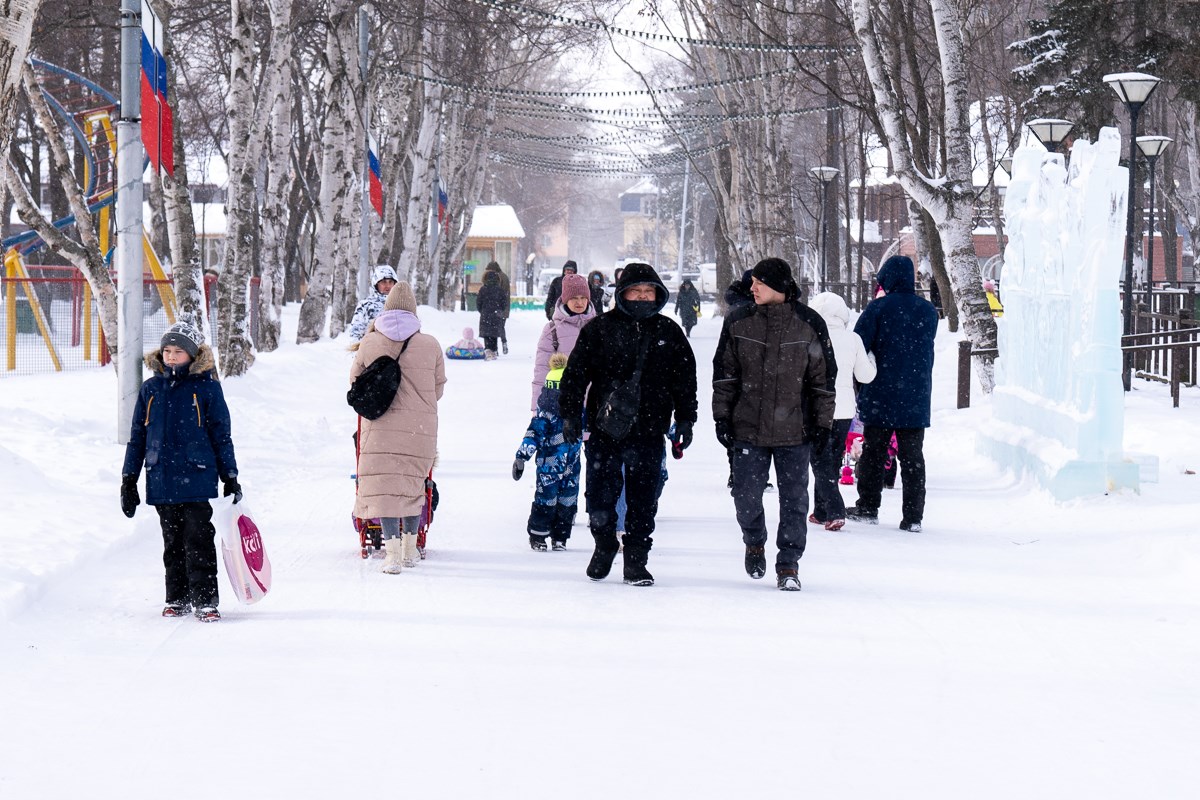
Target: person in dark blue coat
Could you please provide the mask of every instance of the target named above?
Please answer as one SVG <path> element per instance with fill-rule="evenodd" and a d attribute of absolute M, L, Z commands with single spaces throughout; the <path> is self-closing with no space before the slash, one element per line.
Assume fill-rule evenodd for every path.
<path fill-rule="evenodd" d="M 925 465 L 923 455 L 924 431 L 930 424 L 934 343 L 939 316 L 931 303 L 915 294 L 915 268 L 907 256 L 894 256 L 884 262 L 877 279 L 885 294 L 867 305 L 854 328 L 870 354 L 875 356 L 877 371 L 874 381 L 859 388 L 857 409 L 864 427 L 862 456 L 858 463 L 858 503 L 846 512 L 848 519 L 877 524 L 890 439 L 895 433 L 902 470 L 902 530 L 920 532 L 925 502 Z"/>
<path fill-rule="evenodd" d="M 154 375 L 143 383 L 136 403 L 122 471 L 121 504 L 123 513 L 132 519 L 140 500 L 136 483 L 144 463 L 146 470 L 146 501 L 158 511 L 164 540 L 164 563 L 166 579 L 166 605 L 162 613 L 167 618 L 194 614 L 205 623 L 219 619 L 215 538 L 210 500 L 217 497 L 218 479 L 223 484 L 224 496 L 233 496 L 236 504 L 242 497 L 232 439 L 230 416 L 215 369 L 215 360 L 198 329 L 187 323 L 176 323 L 163 335 L 160 348 L 146 355 L 145 362 Z"/>

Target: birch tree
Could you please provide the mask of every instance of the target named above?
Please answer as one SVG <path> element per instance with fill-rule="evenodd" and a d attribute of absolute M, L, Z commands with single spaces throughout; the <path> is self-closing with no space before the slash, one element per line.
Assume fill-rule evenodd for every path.
<path fill-rule="evenodd" d="M 977 350 L 996 347 L 996 328 L 982 288 L 973 240 L 975 197 L 972 179 L 973 158 L 968 103 L 968 84 L 961 12 L 953 0 L 927 0 L 937 40 L 938 74 L 945 117 L 940 146 L 944 154 L 944 171 L 942 175 L 924 174 L 914 165 L 913 144 L 907 132 L 903 98 L 897 95 L 898 82 L 883 54 L 890 32 L 877 28 L 879 2 L 852 0 L 855 31 L 896 175 L 907 194 L 929 213 L 937 227 L 960 316 L 966 334 Z M 994 384 L 992 359 L 976 358 L 975 364 L 984 391 L 990 392 Z"/>
<path fill-rule="evenodd" d="M 280 317 L 284 296 L 284 272 L 289 245 L 287 235 L 289 221 L 288 216 L 287 196 L 291 176 L 290 165 L 292 134 L 293 83 L 290 72 L 290 61 L 293 45 L 291 0 L 274 0 L 270 5 L 272 13 L 272 57 L 268 70 L 276 76 L 275 91 L 266 104 L 271 109 L 266 164 L 266 190 L 261 211 L 261 263 L 259 303 L 259 350 L 272 351 L 278 347 L 280 332 Z"/>
<path fill-rule="evenodd" d="M 0 152 L 7 152 L 12 132 L 15 107 L 21 81 L 21 71 L 27 54 L 40 0 L 8 0 L 0 6 Z"/>

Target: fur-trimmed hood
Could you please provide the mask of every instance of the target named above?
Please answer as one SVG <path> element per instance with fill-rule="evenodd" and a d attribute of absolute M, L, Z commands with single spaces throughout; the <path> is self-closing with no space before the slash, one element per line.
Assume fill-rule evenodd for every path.
<path fill-rule="evenodd" d="M 218 378 L 215 361 L 215 357 L 209 345 L 201 344 L 198 349 L 196 356 L 189 365 L 189 375 L 202 375 L 209 372 L 214 379 Z M 144 363 L 154 374 L 161 375 L 165 373 L 165 364 L 162 358 L 161 348 L 146 353 L 144 357 Z"/>

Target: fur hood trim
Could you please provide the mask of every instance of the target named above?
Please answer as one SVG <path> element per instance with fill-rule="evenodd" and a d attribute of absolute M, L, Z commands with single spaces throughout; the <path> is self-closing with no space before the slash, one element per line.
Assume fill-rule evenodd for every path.
<path fill-rule="evenodd" d="M 189 375 L 200 375 L 211 372 L 213 378 L 217 380 L 215 357 L 209 345 L 201 344 L 198 349 L 197 355 L 189 366 Z M 159 375 L 163 374 L 165 367 L 162 357 L 161 348 L 146 353 L 144 357 L 144 363 L 154 374 Z"/>

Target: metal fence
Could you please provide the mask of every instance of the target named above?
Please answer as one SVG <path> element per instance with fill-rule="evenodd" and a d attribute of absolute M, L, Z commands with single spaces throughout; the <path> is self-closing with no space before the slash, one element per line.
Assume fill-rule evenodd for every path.
<path fill-rule="evenodd" d="M 108 364 L 107 351 L 94 298 L 86 281 L 74 267 L 27 265 L 27 277 L 13 277 L 0 273 L 0 371 L 0 377 L 94 368 Z M 143 282 L 143 350 L 152 349 L 175 319 L 174 291 L 171 281 L 146 278 Z M 208 274 L 205 278 L 205 296 L 210 322 L 215 330 L 218 326 L 216 277 Z M 259 282 L 256 278 L 251 281 L 249 304 L 251 337 L 258 343 L 258 302 Z"/>

